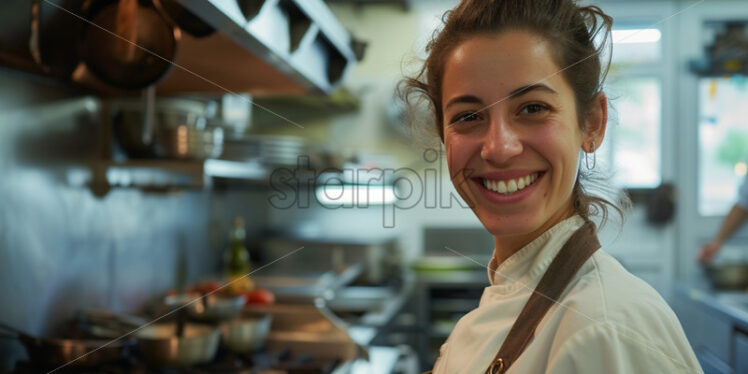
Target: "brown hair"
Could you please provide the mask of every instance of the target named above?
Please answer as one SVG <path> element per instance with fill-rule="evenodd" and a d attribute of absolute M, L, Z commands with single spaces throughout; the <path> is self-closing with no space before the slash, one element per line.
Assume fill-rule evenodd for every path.
<path fill-rule="evenodd" d="M 400 85 L 400 96 L 413 109 L 415 100 L 425 98 L 433 114 L 435 129 L 443 142 L 442 81 L 446 56 L 461 42 L 475 35 L 500 33 L 509 30 L 521 30 L 537 34 L 550 42 L 555 64 L 562 68 L 561 73 L 574 91 L 579 127 L 583 127 L 585 116 L 600 93 L 611 61 L 602 66 L 600 53 L 609 45 L 610 35 L 613 19 L 596 6 L 578 6 L 574 0 L 463 0 L 454 8 L 442 16 L 443 27 L 435 32 L 426 49 L 428 56 L 423 66 L 415 77 L 404 79 Z M 608 207 L 614 209 L 623 219 L 623 212 L 617 205 L 601 197 L 594 196 L 586 192 L 580 181 L 591 177 L 580 171 L 573 189 L 574 209 L 584 218 L 600 214 L 603 224 L 608 218 Z M 620 204 L 627 205 L 627 200 L 624 196 Z M 597 39 L 604 41 L 598 46 L 594 45 Z"/>

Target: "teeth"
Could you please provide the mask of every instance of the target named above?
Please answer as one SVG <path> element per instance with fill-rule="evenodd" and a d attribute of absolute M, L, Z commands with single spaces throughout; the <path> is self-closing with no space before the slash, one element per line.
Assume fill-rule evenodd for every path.
<path fill-rule="evenodd" d="M 529 175 L 515 179 L 504 181 L 491 180 L 483 179 L 483 183 L 486 188 L 493 191 L 504 194 L 510 194 L 523 189 L 535 182 L 538 177 L 538 173 L 533 174 Z"/>
<path fill-rule="evenodd" d="M 498 187 L 495 191 L 502 193 L 507 193 L 508 191 L 506 183 L 503 181 L 499 181 L 498 183 Z"/>

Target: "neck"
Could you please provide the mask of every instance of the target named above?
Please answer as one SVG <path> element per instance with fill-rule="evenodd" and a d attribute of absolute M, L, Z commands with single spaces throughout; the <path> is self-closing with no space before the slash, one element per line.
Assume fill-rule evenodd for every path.
<path fill-rule="evenodd" d="M 515 253 L 541 235 L 556 224 L 574 215 L 575 211 L 571 206 L 567 209 L 561 209 L 542 225 L 530 233 L 507 236 L 494 236 L 495 248 L 493 255 L 495 261 L 495 265 L 498 266 Z"/>

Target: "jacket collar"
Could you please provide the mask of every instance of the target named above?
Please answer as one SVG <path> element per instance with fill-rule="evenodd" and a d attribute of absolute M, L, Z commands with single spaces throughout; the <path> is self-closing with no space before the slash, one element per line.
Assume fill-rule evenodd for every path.
<path fill-rule="evenodd" d="M 547 269 L 551 262 L 563 245 L 574 232 L 584 224 L 584 219 L 577 214 L 558 223 L 513 254 L 497 267 L 495 253 L 488 266 L 488 277 L 492 287 L 496 287 L 505 292 L 512 292 L 519 287 L 533 286 Z"/>

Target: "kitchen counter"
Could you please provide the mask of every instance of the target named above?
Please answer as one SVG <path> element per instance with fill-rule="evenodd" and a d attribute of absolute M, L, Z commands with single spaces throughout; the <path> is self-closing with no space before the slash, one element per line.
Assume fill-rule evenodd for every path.
<path fill-rule="evenodd" d="M 361 358 L 347 364 L 335 371 L 333 374 L 343 373 L 354 374 L 391 374 L 394 370 L 400 354 L 397 348 L 391 347 L 385 347 L 373 346 L 367 348 L 369 355 L 369 361 Z"/>
<path fill-rule="evenodd" d="M 724 319 L 728 320 L 737 327 L 748 332 L 748 293 L 744 291 L 728 291 L 716 290 L 711 287 L 706 280 L 699 278 L 695 278 L 678 284 L 675 289 L 676 294 L 699 304 L 714 314 Z"/>
<path fill-rule="evenodd" d="M 715 290 L 704 277 L 697 274 L 691 278 L 677 282 L 671 304 L 679 319 L 694 351 L 705 373 L 731 374 L 748 373 L 748 306 L 748 293 L 741 291 L 729 291 Z"/>

